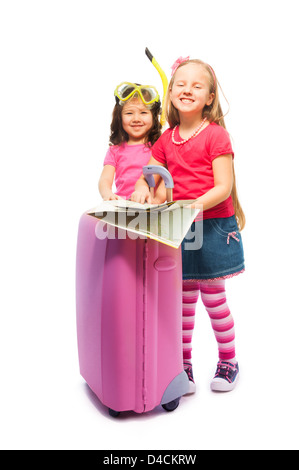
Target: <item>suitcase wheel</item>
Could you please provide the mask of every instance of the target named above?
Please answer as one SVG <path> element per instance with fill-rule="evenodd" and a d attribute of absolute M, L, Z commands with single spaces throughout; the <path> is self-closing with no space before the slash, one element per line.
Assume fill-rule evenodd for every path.
<path fill-rule="evenodd" d="M 168 403 L 162 405 L 163 408 L 167 411 L 173 411 L 178 407 L 180 400 L 181 397 L 179 397 L 174 400 Z"/>
<path fill-rule="evenodd" d="M 120 412 L 114 410 L 109 408 L 109 415 L 113 417 L 118 417 L 120 414 Z"/>

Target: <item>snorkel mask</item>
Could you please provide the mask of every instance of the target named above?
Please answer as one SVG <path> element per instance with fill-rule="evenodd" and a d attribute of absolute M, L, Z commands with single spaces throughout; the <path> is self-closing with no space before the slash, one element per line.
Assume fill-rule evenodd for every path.
<path fill-rule="evenodd" d="M 133 83 L 127 82 L 123 82 L 117 86 L 114 92 L 115 97 L 119 99 L 122 105 L 123 104 L 135 95 L 141 99 L 145 106 L 151 107 L 160 100 L 159 95 L 155 87 L 151 86 L 144 85 L 140 85 Z"/>
<path fill-rule="evenodd" d="M 115 89 L 114 93 L 117 103 L 123 104 L 135 95 L 140 98 L 147 107 L 151 108 L 156 104 L 154 103 L 159 103 L 160 99 L 159 95 L 155 87 L 128 82 L 122 82 Z M 160 120 L 161 125 L 164 126 L 166 122 L 165 116 L 164 103 L 167 89 L 168 85 L 168 81 L 166 75 L 156 60 L 146 47 L 145 52 L 147 56 L 159 73 L 162 81 L 163 87 L 162 112 Z"/>

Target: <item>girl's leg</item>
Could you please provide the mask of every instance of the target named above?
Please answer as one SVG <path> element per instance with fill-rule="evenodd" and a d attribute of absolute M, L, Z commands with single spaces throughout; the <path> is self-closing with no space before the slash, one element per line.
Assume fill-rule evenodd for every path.
<path fill-rule="evenodd" d="M 197 301 L 199 296 L 199 281 L 193 281 L 183 280 L 183 300 L 182 298 L 183 306 L 183 356 L 184 368 L 187 369 L 191 365 L 192 357 L 192 339 L 195 321 L 195 317 Z"/>
<path fill-rule="evenodd" d="M 183 355 L 184 369 L 187 374 L 189 381 L 189 389 L 187 394 L 194 393 L 196 389 L 195 383 L 193 378 L 192 359 L 192 338 L 194 327 L 195 320 L 196 306 L 199 295 L 199 282 L 189 281 L 183 281 L 183 319 Z"/>
<path fill-rule="evenodd" d="M 219 359 L 215 376 L 211 383 L 211 389 L 215 391 L 231 391 L 235 386 L 237 381 L 239 370 L 235 357 L 235 338 L 234 321 L 229 309 L 226 301 L 225 280 L 216 280 L 218 281 L 200 282 L 200 288 L 202 300 L 209 315 L 216 340 L 218 344 Z"/>
<path fill-rule="evenodd" d="M 214 281 L 202 282 L 200 284 L 201 297 L 210 318 L 212 326 L 218 346 L 219 358 L 220 360 L 231 361 L 235 361 L 235 338 L 234 321 L 229 309 L 226 301 L 225 280 L 218 280 Z"/>

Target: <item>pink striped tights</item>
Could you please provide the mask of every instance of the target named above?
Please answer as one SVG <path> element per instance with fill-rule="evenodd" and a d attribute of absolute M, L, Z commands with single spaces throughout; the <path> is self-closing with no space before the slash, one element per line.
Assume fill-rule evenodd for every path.
<path fill-rule="evenodd" d="M 218 344 L 219 359 L 224 360 L 231 361 L 235 359 L 235 341 L 234 322 L 231 314 L 226 302 L 225 280 L 205 281 L 193 281 L 183 280 L 183 357 L 184 363 L 191 363 L 192 353 L 192 338 L 195 320 L 196 305 L 200 292 L 202 301 L 209 315 L 216 340 Z"/>

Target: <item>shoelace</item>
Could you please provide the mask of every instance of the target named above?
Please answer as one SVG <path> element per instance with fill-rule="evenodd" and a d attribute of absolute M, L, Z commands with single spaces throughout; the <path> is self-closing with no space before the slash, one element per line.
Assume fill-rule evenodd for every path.
<path fill-rule="evenodd" d="M 188 377 L 188 379 L 194 383 L 193 375 L 192 366 L 191 366 L 187 368 L 186 367 L 185 371 Z"/>
<path fill-rule="evenodd" d="M 230 383 L 232 383 L 232 379 L 231 381 L 232 376 L 237 369 L 235 365 L 231 363 L 225 362 L 218 362 L 215 377 L 224 379 L 228 381 Z"/>

